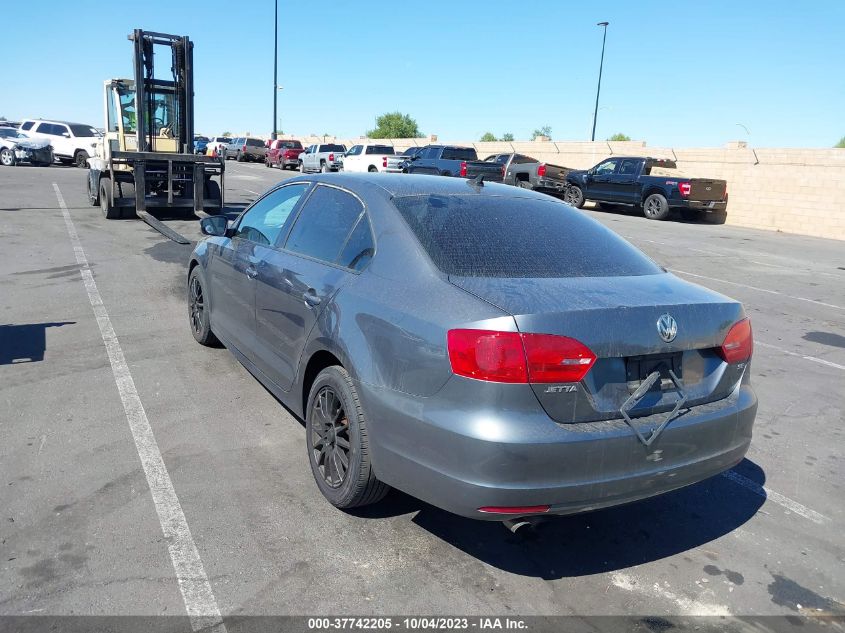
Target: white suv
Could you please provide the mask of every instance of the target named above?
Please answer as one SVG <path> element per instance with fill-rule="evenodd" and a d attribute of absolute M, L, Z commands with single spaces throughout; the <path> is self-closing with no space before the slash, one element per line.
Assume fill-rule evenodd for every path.
<path fill-rule="evenodd" d="M 375 144 L 367 143 L 353 146 L 343 155 L 343 171 L 350 172 L 391 172 L 395 173 L 402 172 L 398 165 L 405 157 L 397 157 L 393 146 L 384 144 Z"/>
<path fill-rule="evenodd" d="M 101 135 L 95 128 L 89 125 L 59 121 L 23 119 L 20 130 L 33 138 L 41 138 L 48 139 L 53 148 L 55 157 L 64 163 L 73 163 L 78 167 L 85 168 L 89 157 L 95 155 L 97 145 Z"/>

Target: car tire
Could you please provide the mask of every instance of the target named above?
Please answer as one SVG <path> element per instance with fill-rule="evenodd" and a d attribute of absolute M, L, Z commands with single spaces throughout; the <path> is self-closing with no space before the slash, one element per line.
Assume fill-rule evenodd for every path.
<path fill-rule="evenodd" d="M 74 163 L 76 167 L 81 168 L 87 168 L 88 164 L 89 154 L 84 150 L 80 150 L 75 153 L 74 158 Z"/>
<path fill-rule="evenodd" d="M 264 161 L 265 167 L 270 168 L 272 167 L 272 164 L 270 160 L 266 158 L 265 159 Z"/>
<path fill-rule="evenodd" d="M 236 162 L 244 162 L 245 158 L 241 151 L 238 151 L 237 155 L 236 156 Z"/>
<path fill-rule="evenodd" d="M 111 220 L 120 218 L 120 208 L 112 205 L 111 200 L 111 191 L 110 193 L 111 181 L 109 178 L 101 178 L 99 184 L 99 201 L 101 210 L 105 218 Z"/>
<path fill-rule="evenodd" d="M 525 180 L 517 180 L 515 183 L 516 186 L 520 188 L 531 190 L 533 190 L 533 186 L 529 181 Z"/>
<path fill-rule="evenodd" d="M 305 169 L 304 164 L 301 160 L 299 163 L 299 172 L 304 174 L 305 173 L 306 173 Z"/>
<path fill-rule="evenodd" d="M 356 390 L 348 372 L 340 366 L 330 366 L 319 373 L 310 390 L 306 412 L 306 444 L 311 470 L 320 491 L 333 506 L 343 509 L 376 503 L 388 493 L 389 487 L 377 479 L 373 472 L 370 456 L 368 425 Z"/>
<path fill-rule="evenodd" d="M 567 189 L 565 196 L 565 202 L 576 208 L 581 209 L 583 206 L 585 201 L 582 189 L 576 185 L 570 185 Z"/>
<path fill-rule="evenodd" d="M 370 167 L 369 165 L 368 172 L 371 173 L 377 173 L 378 171 L 377 167 L 371 165 Z"/>
<path fill-rule="evenodd" d="M 188 281 L 187 293 L 189 324 L 193 336 L 198 343 L 205 346 L 219 346 L 219 341 L 211 329 L 210 325 L 209 304 L 207 300 L 207 285 L 204 273 L 200 265 L 196 265 L 191 271 Z"/>
<path fill-rule="evenodd" d="M 330 169 L 326 163 L 322 161 L 321 165 L 320 170 L 321 173 L 329 173 Z"/>
<path fill-rule="evenodd" d="M 3 148 L 0 152 L 0 164 L 7 167 L 16 166 L 16 159 L 12 150 L 8 148 Z"/>
<path fill-rule="evenodd" d="M 661 194 L 651 194 L 643 201 L 643 213 L 646 218 L 654 220 L 664 220 L 669 216 L 670 210 L 667 199 Z"/>

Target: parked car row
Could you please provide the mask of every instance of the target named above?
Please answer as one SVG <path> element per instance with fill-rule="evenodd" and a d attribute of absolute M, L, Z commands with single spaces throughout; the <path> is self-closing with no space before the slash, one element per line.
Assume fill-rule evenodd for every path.
<path fill-rule="evenodd" d="M 4 121 L 0 128 L 0 165 L 11 166 L 24 162 L 39 166 L 48 166 L 57 161 L 83 168 L 87 167 L 88 160 L 94 153 L 102 133 L 90 125 L 70 122 L 36 119 L 24 119 L 19 125 Z"/>

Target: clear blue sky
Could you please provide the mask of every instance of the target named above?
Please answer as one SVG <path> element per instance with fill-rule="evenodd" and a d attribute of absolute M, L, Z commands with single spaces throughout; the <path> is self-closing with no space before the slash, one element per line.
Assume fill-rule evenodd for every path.
<path fill-rule="evenodd" d="M 600 20 L 610 21 L 596 138 L 622 132 L 655 146 L 719 146 L 730 140 L 747 139 L 753 146 L 830 147 L 845 134 L 845 1 L 653 1 L 623 2 L 432 0 L 418 2 L 361 0 L 310 2 L 280 0 L 279 106 L 282 129 L 289 133 L 358 136 L 373 126 L 375 115 L 396 109 L 415 116 L 423 133 L 436 133 L 444 140 L 476 140 L 484 131 L 509 132 L 524 140 L 537 126 L 551 125 L 554 140 L 583 140 L 589 137 L 601 45 Z M 131 75 L 131 46 L 125 37 L 135 28 L 189 35 L 195 42 L 196 131 L 265 134 L 272 128 L 273 0 L 154 0 L 120 3 L 85 0 L 4 0 L 4 53 L 0 58 L 0 114 L 8 118 L 49 117 L 103 125 L 102 80 Z"/>

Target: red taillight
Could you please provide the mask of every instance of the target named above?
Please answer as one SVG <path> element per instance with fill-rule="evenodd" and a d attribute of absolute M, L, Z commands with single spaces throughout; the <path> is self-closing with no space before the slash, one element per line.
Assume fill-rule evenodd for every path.
<path fill-rule="evenodd" d="M 538 177 L 545 177 L 546 173 L 546 165 L 541 163 L 538 167 L 537 172 Z"/>
<path fill-rule="evenodd" d="M 247 150 L 247 146 L 245 143 L 242 147 L 242 151 L 246 152 Z"/>
<path fill-rule="evenodd" d="M 334 162 L 335 158 L 333 153 L 330 153 L 328 159 L 330 162 Z"/>
<path fill-rule="evenodd" d="M 465 161 L 460 163 L 460 177 L 466 177 L 467 175 L 467 164 Z"/>
<path fill-rule="evenodd" d="M 582 380 L 596 360 L 596 356 L 584 345 L 577 340 L 562 336 L 543 334 L 526 334 L 469 329 L 465 330 L 450 330 L 447 336 L 448 352 L 453 372 L 458 375 L 480 380 L 509 383 L 537 383 L 578 382 Z"/>
<path fill-rule="evenodd" d="M 511 507 L 497 506 L 487 506 L 478 508 L 478 512 L 497 514 L 514 514 L 523 515 L 537 513 L 544 513 L 550 510 L 550 505 L 537 505 L 535 506 L 515 506 Z"/>
<path fill-rule="evenodd" d="M 383 168 L 387 168 L 388 164 L 388 160 L 386 156 L 384 157 L 383 158 Z"/>
<path fill-rule="evenodd" d="M 538 383 L 580 382 L 594 364 L 596 357 L 591 350 L 577 340 L 567 337 L 544 334 L 522 334 L 523 343 L 527 360 L 529 382 Z"/>
<path fill-rule="evenodd" d="M 749 318 L 745 318 L 732 326 L 724 340 L 719 352 L 720 356 L 728 363 L 734 363 L 745 362 L 751 358 L 753 351 L 753 338 L 751 324 Z"/>
<path fill-rule="evenodd" d="M 679 182 L 678 185 L 679 192 L 682 197 L 688 197 L 690 193 L 691 189 L 691 184 L 688 182 Z"/>
<path fill-rule="evenodd" d="M 525 354 L 520 334 L 515 332 L 501 332 L 482 330 L 450 330 L 447 335 L 448 352 L 452 369 L 455 374 L 480 380 L 509 383 L 527 383 L 528 377 Z"/>
<path fill-rule="evenodd" d="M 505 167 L 503 164 L 501 167 L 501 175 L 504 180 L 505 174 Z"/>

